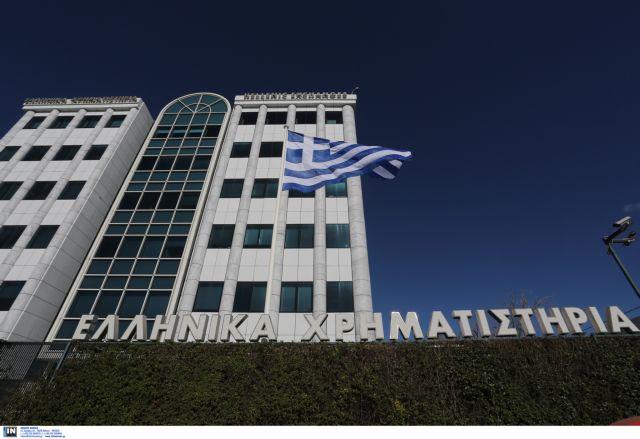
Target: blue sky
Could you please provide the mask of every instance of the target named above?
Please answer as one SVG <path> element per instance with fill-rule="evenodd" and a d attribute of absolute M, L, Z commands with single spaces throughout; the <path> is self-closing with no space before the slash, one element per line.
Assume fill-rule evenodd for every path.
<path fill-rule="evenodd" d="M 216 2 L 111 2 L 104 4 L 68 1 L 4 5 L 0 41 L 4 61 L 0 75 L 0 129 L 4 134 L 19 117 L 24 97 L 115 95 L 141 95 L 154 115 L 172 98 L 195 91 L 213 91 L 230 98 L 243 92 L 351 90 L 359 85 L 359 106 L 356 112 L 359 143 L 411 148 L 415 155 L 393 183 L 364 178 L 365 204 L 375 310 L 383 312 L 415 310 L 423 314 L 435 309 L 486 308 L 507 305 L 515 295 L 557 306 L 618 305 L 627 310 L 640 304 L 601 243 L 612 222 L 626 215 L 640 215 L 639 163 L 640 41 L 640 8 L 632 2 L 462 2 L 397 2 L 383 8 L 369 3 L 324 1 L 321 8 L 304 7 L 305 2 L 221 5 Z M 640 243 L 619 252 L 640 283 Z"/>

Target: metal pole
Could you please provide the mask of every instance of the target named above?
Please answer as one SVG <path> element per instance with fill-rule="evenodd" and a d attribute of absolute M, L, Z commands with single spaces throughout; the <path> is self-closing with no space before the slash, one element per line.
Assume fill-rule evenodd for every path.
<path fill-rule="evenodd" d="M 607 244 L 609 254 L 611 254 L 617 264 L 620 268 L 627 280 L 635 292 L 640 299 L 640 291 L 636 285 L 620 259 L 613 249 L 610 243 Z"/>

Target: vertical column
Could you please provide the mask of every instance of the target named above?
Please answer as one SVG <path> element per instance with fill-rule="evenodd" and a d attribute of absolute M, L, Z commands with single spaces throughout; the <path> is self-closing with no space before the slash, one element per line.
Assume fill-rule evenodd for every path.
<path fill-rule="evenodd" d="M 31 188 L 36 181 L 37 178 L 59 150 L 61 146 L 78 124 L 85 114 L 87 110 L 81 109 L 78 112 L 49 149 L 45 156 L 38 162 L 38 164 L 16 192 L 9 203 L 0 214 L 0 224 L 4 223 L 15 209 L 17 205 Z"/>
<path fill-rule="evenodd" d="M 246 228 L 248 219 L 252 190 L 257 169 L 257 165 L 259 156 L 260 146 L 262 140 L 267 110 L 266 106 L 262 105 L 259 110 L 256 124 L 253 136 L 251 150 L 248 162 L 240 201 L 238 210 L 232 243 L 219 310 L 219 314 L 227 314 L 232 312 L 235 294 L 238 278 Z"/>
<path fill-rule="evenodd" d="M 270 315 L 274 328 L 278 328 L 278 320 L 280 305 L 280 300 L 282 281 L 284 250 L 289 192 L 281 190 L 283 182 L 279 179 L 278 186 L 278 193 L 279 201 L 274 228 L 272 252 L 272 261 L 273 267 L 270 275 L 268 292 L 268 305 L 266 308 Z M 293 129 L 295 125 L 295 117 L 296 107 L 293 105 L 288 105 L 287 119 L 286 123 L 289 129 Z M 283 145 L 283 155 L 282 160 L 286 159 L 286 132 L 284 132 L 285 142 Z M 280 177 L 282 179 L 282 172 Z"/>
<path fill-rule="evenodd" d="M 326 286 L 327 278 L 326 255 L 326 190 L 324 186 L 315 191 L 314 220 L 314 241 L 313 264 L 313 313 L 316 315 L 326 312 Z M 319 104 L 317 110 L 316 135 L 322 138 L 326 138 L 325 123 L 325 105 Z"/>
<path fill-rule="evenodd" d="M 359 340 L 359 320 L 363 314 L 371 318 L 372 310 L 371 286 L 366 238 L 361 182 L 360 177 L 347 178 L 348 209 L 352 264 L 353 289 L 354 297 L 354 309 L 356 317 L 356 339 Z M 343 110 L 344 139 L 348 142 L 357 143 L 354 110 L 350 105 L 344 105 Z"/>
<path fill-rule="evenodd" d="M 214 168 L 215 172 L 211 185 L 203 216 L 200 222 L 205 228 L 191 232 L 197 234 L 198 238 L 194 246 L 194 250 L 190 258 L 187 275 L 178 307 L 178 314 L 192 312 L 198 285 L 201 275 L 211 232 L 211 227 L 214 221 L 215 216 L 231 152 L 242 112 L 242 106 L 236 105 L 233 110 L 220 152 L 218 162 Z"/>
<path fill-rule="evenodd" d="M 32 110 L 28 110 L 20 119 L 0 140 L 0 149 L 7 145 L 9 145 L 17 133 L 19 131 L 20 131 L 35 114 Z"/>

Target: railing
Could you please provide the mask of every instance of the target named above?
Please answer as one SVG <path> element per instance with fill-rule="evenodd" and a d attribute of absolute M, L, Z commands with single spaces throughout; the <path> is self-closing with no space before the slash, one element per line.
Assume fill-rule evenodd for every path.
<path fill-rule="evenodd" d="M 35 385 L 43 380 L 50 381 L 55 376 L 55 372 L 59 369 L 70 350 L 71 343 L 32 343 L 22 342 L 14 343 L 0 342 L 0 409 L 4 409 L 8 402 L 10 393 L 30 391 Z"/>

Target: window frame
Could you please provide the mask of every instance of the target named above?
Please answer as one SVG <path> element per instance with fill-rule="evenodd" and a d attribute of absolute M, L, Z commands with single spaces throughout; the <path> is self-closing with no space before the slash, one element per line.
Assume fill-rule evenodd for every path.
<path fill-rule="evenodd" d="M 31 238 L 25 249 L 46 249 L 57 232 L 59 227 L 58 225 L 40 225 L 36 231 Z"/>
<path fill-rule="evenodd" d="M 266 249 L 270 249 L 272 244 L 273 236 L 273 224 L 252 224 L 246 226 L 244 239 L 243 242 L 243 248 Z M 256 231 L 256 229 L 258 233 L 254 242 L 246 243 L 249 239 L 249 232 L 252 231 Z M 262 242 L 267 240 L 266 235 L 268 235 L 268 243 Z M 254 241 L 253 239 L 250 241 Z"/>
<path fill-rule="evenodd" d="M 287 314 L 294 313 L 313 313 L 313 282 L 281 282 L 281 290 L 279 312 Z M 294 297 L 293 310 L 283 310 L 285 296 L 284 289 L 287 288 L 295 288 Z M 300 309 L 300 304 L 301 288 L 310 288 L 309 309 Z"/>

